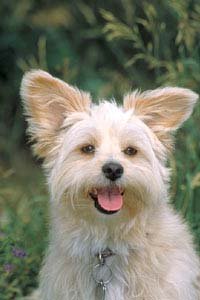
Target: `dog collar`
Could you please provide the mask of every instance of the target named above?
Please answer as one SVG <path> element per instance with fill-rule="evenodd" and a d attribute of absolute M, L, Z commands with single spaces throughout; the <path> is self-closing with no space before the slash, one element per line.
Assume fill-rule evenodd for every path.
<path fill-rule="evenodd" d="M 99 260 L 100 262 L 104 261 L 104 263 L 107 258 L 112 256 L 116 254 L 109 248 L 107 248 L 105 249 L 104 250 L 99 252 L 99 253 L 95 255 Z"/>

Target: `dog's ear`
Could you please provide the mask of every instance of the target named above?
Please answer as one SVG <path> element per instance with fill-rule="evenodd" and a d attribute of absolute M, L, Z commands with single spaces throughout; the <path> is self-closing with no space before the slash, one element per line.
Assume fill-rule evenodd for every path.
<path fill-rule="evenodd" d="M 28 130 L 31 137 L 35 142 L 34 149 L 34 153 L 40 157 L 46 157 L 49 152 L 52 151 L 54 144 L 54 140 L 60 129 L 65 118 L 70 114 L 74 112 L 84 112 L 89 111 L 91 101 L 89 94 L 83 92 L 52 76 L 48 73 L 40 70 L 34 70 L 25 74 L 22 80 L 21 89 L 21 94 L 25 111 L 29 125 Z"/>
<path fill-rule="evenodd" d="M 132 109 L 137 116 L 148 126 L 152 129 L 161 141 L 168 148 L 170 148 L 170 133 L 174 131 L 179 128 L 184 121 L 188 119 L 192 112 L 194 106 L 198 98 L 197 94 L 188 89 L 173 87 L 167 87 L 141 93 L 135 92 L 131 94 L 126 95 L 124 99 L 124 106 L 125 110 Z"/>

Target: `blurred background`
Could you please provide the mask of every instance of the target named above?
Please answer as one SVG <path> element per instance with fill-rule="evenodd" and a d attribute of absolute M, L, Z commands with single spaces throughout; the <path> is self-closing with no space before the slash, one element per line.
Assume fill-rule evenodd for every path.
<path fill-rule="evenodd" d="M 137 88 L 143 90 L 168 85 L 186 87 L 200 93 L 200 0 L 163 0 L 159 1 L 103 0 L 71 1 L 63 0 L 23 0 L 17 1 L 1 0 L 0 7 L 0 300 L 19 299 L 31 291 L 37 284 L 37 276 L 48 238 L 47 232 L 48 224 L 48 196 L 44 177 L 40 168 L 41 162 L 33 159 L 25 132 L 26 127 L 19 95 L 20 84 L 23 73 L 32 68 L 44 69 L 68 82 L 92 93 L 93 99 L 115 97 L 119 103 L 124 93 Z M 177 134 L 176 151 L 168 161 L 172 169 L 171 190 L 171 201 L 177 210 L 187 219 L 194 234 L 198 252 L 200 247 L 200 104 L 199 102 L 192 117 Z"/>

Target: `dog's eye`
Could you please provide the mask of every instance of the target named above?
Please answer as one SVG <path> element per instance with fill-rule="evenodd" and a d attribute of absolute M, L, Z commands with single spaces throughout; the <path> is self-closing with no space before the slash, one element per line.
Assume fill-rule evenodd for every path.
<path fill-rule="evenodd" d="M 132 156 L 136 154 L 137 152 L 138 151 L 134 148 L 129 146 L 130 147 L 128 147 L 124 150 L 122 151 L 127 155 Z"/>
<path fill-rule="evenodd" d="M 92 145 L 87 145 L 83 147 L 82 146 L 81 150 L 83 153 L 90 154 L 95 152 L 95 147 Z"/>

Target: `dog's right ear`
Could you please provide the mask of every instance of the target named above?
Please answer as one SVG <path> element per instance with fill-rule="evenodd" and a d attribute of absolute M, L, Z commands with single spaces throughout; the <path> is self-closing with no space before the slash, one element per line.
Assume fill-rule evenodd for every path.
<path fill-rule="evenodd" d="M 188 89 L 181 88 L 175 87 L 167 87 L 163 88 L 160 88 L 142 93 L 135 92 L 127 95 L 124 99 L 124 106 L 125 110 L 131 110 L 153 131 L 166 148 L 167 150 L 171 151 L 173 143 L 172 134 L 175 131 L 188 119 L 192 112 L 195 104 L 198 98 L 197 94 Z"/>
<path fill-rule="evenodd" d="M 70 114 L 74 112 L 85 112 L 89 111 L 91 102 L 89 94 L 83 92 L 52 76 L 48 73 L 41 70 L 33 70 L 25 74 L 22 80 L 21 89 L 20 93 L 22 98 L 26 116 L 29 124 L 28 131 L 33 141 L 35 141 L 34 147 L 34 151 L 37 156 L 44 158 L 53 150 L 55 139 L 62 125 L 65 118 Z"/>

